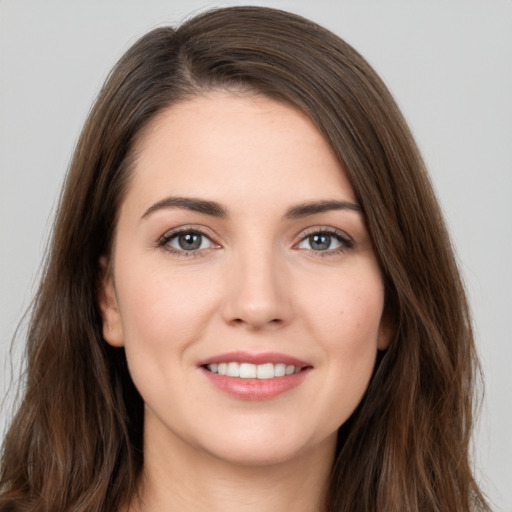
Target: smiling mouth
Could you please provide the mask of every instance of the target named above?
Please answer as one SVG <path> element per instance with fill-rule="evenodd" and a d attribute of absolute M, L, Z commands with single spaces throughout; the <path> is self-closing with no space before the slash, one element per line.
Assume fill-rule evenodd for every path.
<path fill-rule="evenodd" d="M 229 353 L 219 354 L 201 362 L 198 365 L 213 386 L 229 396 L 238 400 L 251 401 L 263 401 L 273 399 L 301 385 L 311 372 L 313 366 L 306 361 L 284 354 L 271 352 L 259 353 L 253 353 L 241 351 L 235 351 Z"/>
<path fill-rule="evenodd" d="M 287 365 L 283 363 L 269 363 L 259 364 L 231 362 L 224 362 L 216 364 L 208 364 L 204 366 L 210 372 L 224 376 L 245 379 L 260 379 L 262 380 L 288 376 L 293 374 L 300 373 L 304 368 L 291 365 Z"/>

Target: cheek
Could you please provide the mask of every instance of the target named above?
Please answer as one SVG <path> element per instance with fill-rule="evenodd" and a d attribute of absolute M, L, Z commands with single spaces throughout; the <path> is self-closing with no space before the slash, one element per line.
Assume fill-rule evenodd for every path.
<path fill-rule="evenodd" d="M 323 388 L 325 392 L 322 396 L 323 411 L 329 411 L 328 416 L 324 418 L 326 424 L 333 430 L 337 429 L 349 418 L 360 402 L 366 391 L 375 367 L 380 323 L 383 307 L 383 292 L 380 280 L 376 280 L 372 285 L 355 282 L 338 287 L 331 293 L 331 301 L 325 303 L 316 323 L 317 339 L 321 339 L 322 348 L 326 358 L 325 362 L 327 370 L 324 375 Z"/>
<path fill-rule="evenodd" d="M 212 304 L 214 300 L 206 278 L 196 275 L 192 276 L 184 272 L 164 272 L 160 269 L 153 272 L 131 272 L 126 279 L 127 272 L 119 290 L 120 306 L 126 349 L 130 351 L 143 348 L 158 357 L 159 352 L 184 350 L 189 344 L 198 339 L 213 309 Z"/>
<path fill-rule="evenodd" d="M 303 311 L 309 311 L 307 319 L 307 327 L 318 344 L 324 363 L 328 370 L 325 374 L 325 389 L 330 391 L 325 397 L 333 407 L 338 408 L 343 422 L 356 406 L 364 393 L 371 377 L 376 359 L 382 313 L 384 304 L 384 291 L 380 272 L 375 271 L 346 275 L 336 280 L 331 280 L 321 293 L 310 290 L 309 297 L 309 306 Z"/>
<path fill-rule="evenodd" d="M 171 390 L 178 390 L 186 386 L 189 378 L 193 378 L 190 362 L 190 350 L 202 337 L 213 311 L 211 293 L 198 293 L 198 289 L 207 287 L 197 275 L 194 279 L 184 273 L 160 272 L 125 272 L 121 287 L 119 291 L 121 317 L 123 323 L 124 343 L 128 366 L 133 381 L 147 404 L 157 410 L 162 396 L 173 400 Z"/>
<path fill-rule="evenodd" d="M 384 290 L 381 277 L 379 272 L 372 270 L 365 273 L 357 273 L 341 276 L 337 279 L 331 279 L 329 283 L 320 290 L 313 288 L 305 295 L 310 297 L 309 305 L 310 319 L 320 337 L 333 349 L 337 349 L 341 352 L 363 349 L 367 344 L 376 347 L 384 303 Z"/>

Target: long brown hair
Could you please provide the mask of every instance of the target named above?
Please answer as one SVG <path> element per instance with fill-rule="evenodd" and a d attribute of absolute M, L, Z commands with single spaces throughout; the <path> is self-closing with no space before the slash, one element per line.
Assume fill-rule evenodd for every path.
<path fill-rule="evenodd" d="M 99 95 L 81 134 L 63 191 L 43 277 L 33 307 L 27 343 L 24 397 L 4 442 L 0 484 L 0 509 L 11 511 L 112 511 L 129 501 L 135 492 L 142 466 L 143 401 L 130 380 L 123 349 L 111 348 L 102 338 L 102 323 L 97 301 L 100 257 L 109 253 L 119 209 L 133 166 L 133 147 L 150 120 L 166 107 L 213 89 L 249 90 L 292 105 L 305 112 L 329 141 L 350 180 L 362 208 L 386 284 L 386 307 L 397 333 L 387 352 L 380 354 L 374 377 L 359 407 L 341 428 L 326 510 L 351 512 L 392 511 L 465 511 L 488 508 L 472 476 L 468 452 L 472 423 L 474 383 L 477 365 L 467 303 L 445 225 L 416 145 L 391 95 L 376 74 L 356 51 L 330 32 L 298 16 L 269 8 L 236 7 L 205 12 L 176 28 L 158 28 L 140 39 L 116 65 Z"/>

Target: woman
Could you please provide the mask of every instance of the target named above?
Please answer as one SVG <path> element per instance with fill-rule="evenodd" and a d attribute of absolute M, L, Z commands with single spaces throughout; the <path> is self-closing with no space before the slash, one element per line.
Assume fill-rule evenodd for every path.
<path fill-rule="evenodd" d="M 430 511 L 488 509 L 469 467 L 473 382 L 476 362 L 467 305 L 443 220 L 415 144 L 389 92 L 366 62 L 352 48 L 331 33 L 300 17 L 271 9 L 242 7 L 216 10 L 195 17 L 177 29 L 158 28 L 138 41 L 117 64 L 100 94 L 80 138 L 62 196 L 46 270 L 37 295 L 28 337 L 26 391 L 4 443 L 0 501 L 1 510 L 226 510 Z"/>

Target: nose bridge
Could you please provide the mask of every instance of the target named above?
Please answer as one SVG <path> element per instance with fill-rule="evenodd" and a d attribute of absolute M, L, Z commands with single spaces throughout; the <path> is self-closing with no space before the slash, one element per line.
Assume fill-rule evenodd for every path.
<path fill-rule="evenodd" d="M 268 325 L 282 325 L 288 321 L 291 313 L 289 299 L 283 286 L 286 279 L 282 262 L 280 261 L 279 252 L 268 240 L 264 241 L 253 239 L 233 252 L 233 258 L 227 279 L 229 292 L 226 297 L 225 318 L 229 323 L 243 324 L 252 329 L 259 329 Z"/>

